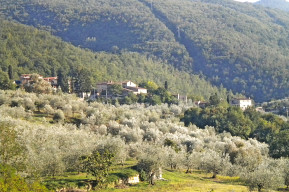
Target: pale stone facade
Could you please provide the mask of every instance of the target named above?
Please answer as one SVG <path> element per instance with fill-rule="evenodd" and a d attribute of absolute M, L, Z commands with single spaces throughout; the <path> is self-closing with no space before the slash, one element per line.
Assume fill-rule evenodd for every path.
<path fill-rule="evenodd" d="M 230 103 L 231 106 L 235 106 L 239 107 L 243 110 L 244 110 L 249 107 L 251 107 L 253 102 L 252 103 L 252 99 L 248 98 L 250 99 L 233 99 Z"/>

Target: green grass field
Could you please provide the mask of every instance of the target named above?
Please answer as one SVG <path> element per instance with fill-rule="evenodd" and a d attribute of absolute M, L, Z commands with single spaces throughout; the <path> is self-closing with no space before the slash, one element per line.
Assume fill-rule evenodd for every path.
<path fill-rule="evenodd" d="M 135 185 L 129 187 L 124 189 L 112 189 L 98 190 L 104 192 L 112 191 L 119 192 L 123 191 L 134 192 L 141 192 L 145 191 L 160 192 L 173 192 L 177 191 L 184 192 L 211 192 L 215 191 L 222 192 L 247 192 L 248 188 L 240 183 L 239 178 L 223 177 L 218 177 L 215 179 L 210 178 L 212 175 L 198 171 L 194 171 L 192 174 L 187 174 L 181 171 L 164 170 L 163 175 L 164 181 L 157 181 L 154 186 L 149 185 L 146 183 L 142 183 Z"/>
<path fill-rule="evenodd" d="M 247 192 L 248 188 L 236 177 L 229 177 L 219 176 L 215 179 L 211 178 L 212 174 L 201 172 L 203 171 L 195 171 L 187 175 L 184 171 L 174 170 L 163 170 L 163 177 L 165 180 L 161 181 L 157 181 L 155 185 L 150 185 L 146 182 L 142 182 L 138 184 L 126 187 L 121 189 L 119 188 L 114 188 L 114 185 L 109 185 L 107 189 L 102 189 L 96 190 L 102 192 L 142 192 L 146 191 L 153 192 L 174 192 L 178 191 L 183 192 L 241 192 Z M 64 187 L 69 188 L 75 188 L 79 187 L 85 189 L 85 181 L 92 179 L 92 178 L 83 173 L 81 174 L 73 174 L 52 179 L 53 178 L 47 178 L 45 182 L 46 186 L 52 189 L 60 188 Z M 114 171 L 115 174 L 118 171 Z"/>

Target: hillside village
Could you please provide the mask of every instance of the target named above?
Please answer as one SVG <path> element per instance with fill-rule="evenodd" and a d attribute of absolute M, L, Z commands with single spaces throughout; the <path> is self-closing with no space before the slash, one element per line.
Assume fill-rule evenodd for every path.
<path fill-rule="evenodd" d="M 248 3 L 255 0 L 86 0 L 0 0 L 0 192 L 86 192 L 90 191 L 105 192 L 111 191 L 118 192 L 176 192 L 180 191 L 201 192 L 289 191 L 289 20 L 289 13 L 271 7 L 286 8 L 287 0 L 260 0 L 255 4 Z"/>
<path fill-rule="evenodd" d="M 91 90 L 83 92 L 78 92 L 74 90 L 72 81 L 68 81 L 69 89 L 69 93 L 76 93 L 79 97 L 87 100 L 106 99 L 114 100 L 119 99 L 123 99 L 132 95 L 140 96 L 142 95 L 144 96 L 149 94 L 148 89 L 146 88 L 140 87 L 135 83 L 129 80 L 121 82 L 116 82 L 110 81 L 97 83 L 95 88 L 92 86 Z M 234 98 L 229 101 L 229 105 L 239 107 L 244 111 L 247 108 L 253 106 L 253 100 L 249 98 Z M 58 77 L 44 77 L 38 74 L 34 74 L 38 79 L 38 80 L 42 80 L 48 83 L 51 87 L 53 91 L 62 90 L 58 83 Z M 26 74 L 22 74 L 19 81 L 15 82 L 21 87 L 27 87 L 31 86 L 35 83 L 35 79 L 33 79 L 33 74 Z M 171 96 L 176 99 L 176 101 L 185 103 L 189 102 L 187 96 L 183 96 L 178 94 Z M 205 101 L 196 101 L 195 104 L 199 107 L 204 108 L 210 104 Z"/>

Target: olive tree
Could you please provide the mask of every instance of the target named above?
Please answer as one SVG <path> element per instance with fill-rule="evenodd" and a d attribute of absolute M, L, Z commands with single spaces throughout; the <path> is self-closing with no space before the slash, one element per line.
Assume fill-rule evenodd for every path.
<path fill-rule="evenodd" d="M 275 189 L 280 186 L 284 185 L 284 180 L 281 169 L 280 164 L 276 161 L 272 159 L 267 159 L 262 162 L 254 171 L 248 172 L 241 174 L 241 178 L 248 184 L 250 190 L 255 190 L 253 189 L 257 188 L 258 192 L 260 192 L 264 189 Z"/>
<path fill-rule="evenodd" d="M 201 160 L 202 157 L 200 152 L 193 151 L 192 153 L 184 153 L 183 156 L 183 162 L 182 162 L 184 167 L 186 168 L 186 173 L 191 173 L 191 169 L 195 168 L 199 168 L 201 164 L 202 161 Z"/>
<path fill-rule="evenodd" d="M 282 167 L 281 170 L 283 170 L 283 175 L 284 183 L 287 187 L 288 190 L 289 186 L 289 159 L 286 158 L 286 159 L 283 158 L 279 160 L 282 162 L 280 163 Z"/>
<path fill-rule="evenodd" d="M 202 160 L 201 167 L 201 168 L 209 172 L 212 172 L 213 174 L 212 178 L 216 178 L 217 174 L 221 173 L 221 172 L 225 171 L 225 168 L 232 166 L 230 165 L 229 156 L 227 155 L 223 155 L 218 152 L 211 150 L 209 150 L 205 152 L 202 155 L 201 162 Z"/>
<path fill-rule="evenodd" d="M 166 149 L 165 148 L 161 148 L 154 145 L 145 144 L 147 145 L 143 145 L 143 152 L 140 158 L 139 159 L 137 166 L 138 171 L 141 173 L 141 179 L 146 180 L 150 183 L 148 184 L 154 185 L 155 183 L 155 179 L 158 178 L 162 178 L 162 172 L 161 172 L 164 161 L 165 156 L 162 152 Z"/>

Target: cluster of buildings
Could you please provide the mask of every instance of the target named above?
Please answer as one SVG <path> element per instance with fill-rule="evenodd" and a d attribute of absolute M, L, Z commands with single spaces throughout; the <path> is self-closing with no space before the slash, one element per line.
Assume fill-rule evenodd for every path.
<path fill-rule="evenodd" d="M 99 93 L 100 94 L 105 92 L 107 94 L 111 86 L 112 87 L 114 85 L 120 85 L 123 89 L 123 95 L 128 95 L 128 93 L 132 93 L 137 95 L 140 94 L 147 94 L 147 89 L 145 88 L 139 87 L 134 83 L 131 81 L 120 82 L 116 82 L 108 81 L 109 82 L 105 82 L 97 84 L 97 93 Z"/>
<path fill-rule="evenodd" d="M 243 111 L 249 107 L 252 107 L 253 105 L 253 100 L 249 98 L 234 98 L 236 99 L 231 99 L 229 102 L 229 103 L 231 106 L 235 106 L 241 108 Z M 207 107 L 210 104 L 207 102 L 199 101 L 195 103 L 198 107 L 203 108 Z M 256 109 L 259 111 L 260 111 L 260 109 Z"/>
<path fill-rule="evenodd" d="M 117 82 L 110 81 L 106 82 L 98 83 L 96 87 L 92 92 L 84 93 L 79 93 L 79 96 L 83 98 L 86 97 L 91 97 L 95 98 L 98 97 L 115 98 L 119 98 L 124 97 L 132 93 L 136 95 L 141 94 L 146 94 L 148 93 L 146 88 L 138 87 L 138 85 L 131 81 Z M 239 107 L 243 110 L 244 110 L 249 107 L 253 106 L 253 100 L 249 98 L 239 98 L 237 99 L 233 99 L 230 101 L 230 105 Z M 59 88 L 58 83 L 58 78 L 56 77 L 44 77 L 40 75 L 39 74 L 38 78 L 48 82 L 51 84 L 52 88 L 56 90 L 57 89 Z M 21 74 L 19 84 L 24 85 L 30 84 L 32 80 L 32 74 Z M 110 92 L 111 88 L 115 85 L 119 85 L 122 89 L 122 93 L 118 95 L 114 95 Z M 187 96 L 182 96 L 178 94 L 174 96 L 180 101 L 187 102 Z M 200 107 L 205 107 L 208 103 L 199 101 L 195 103 Z"/>
<path fill-rule="evenodd" d="M 48 77 L 44 78 L 43 76 L 39 75 L 38 74 L 38 78 L 48 82 L 51 84 L 52 88 L 57 89 L 58 87 L 58 77 Z M 32 74 L 22 74 L 20 77 L 20 82 L 19 80 L 18 84 L 23 85 L 27 85 L 31 84 L 32 80 L 33 82 L 32 78 Z"/>

